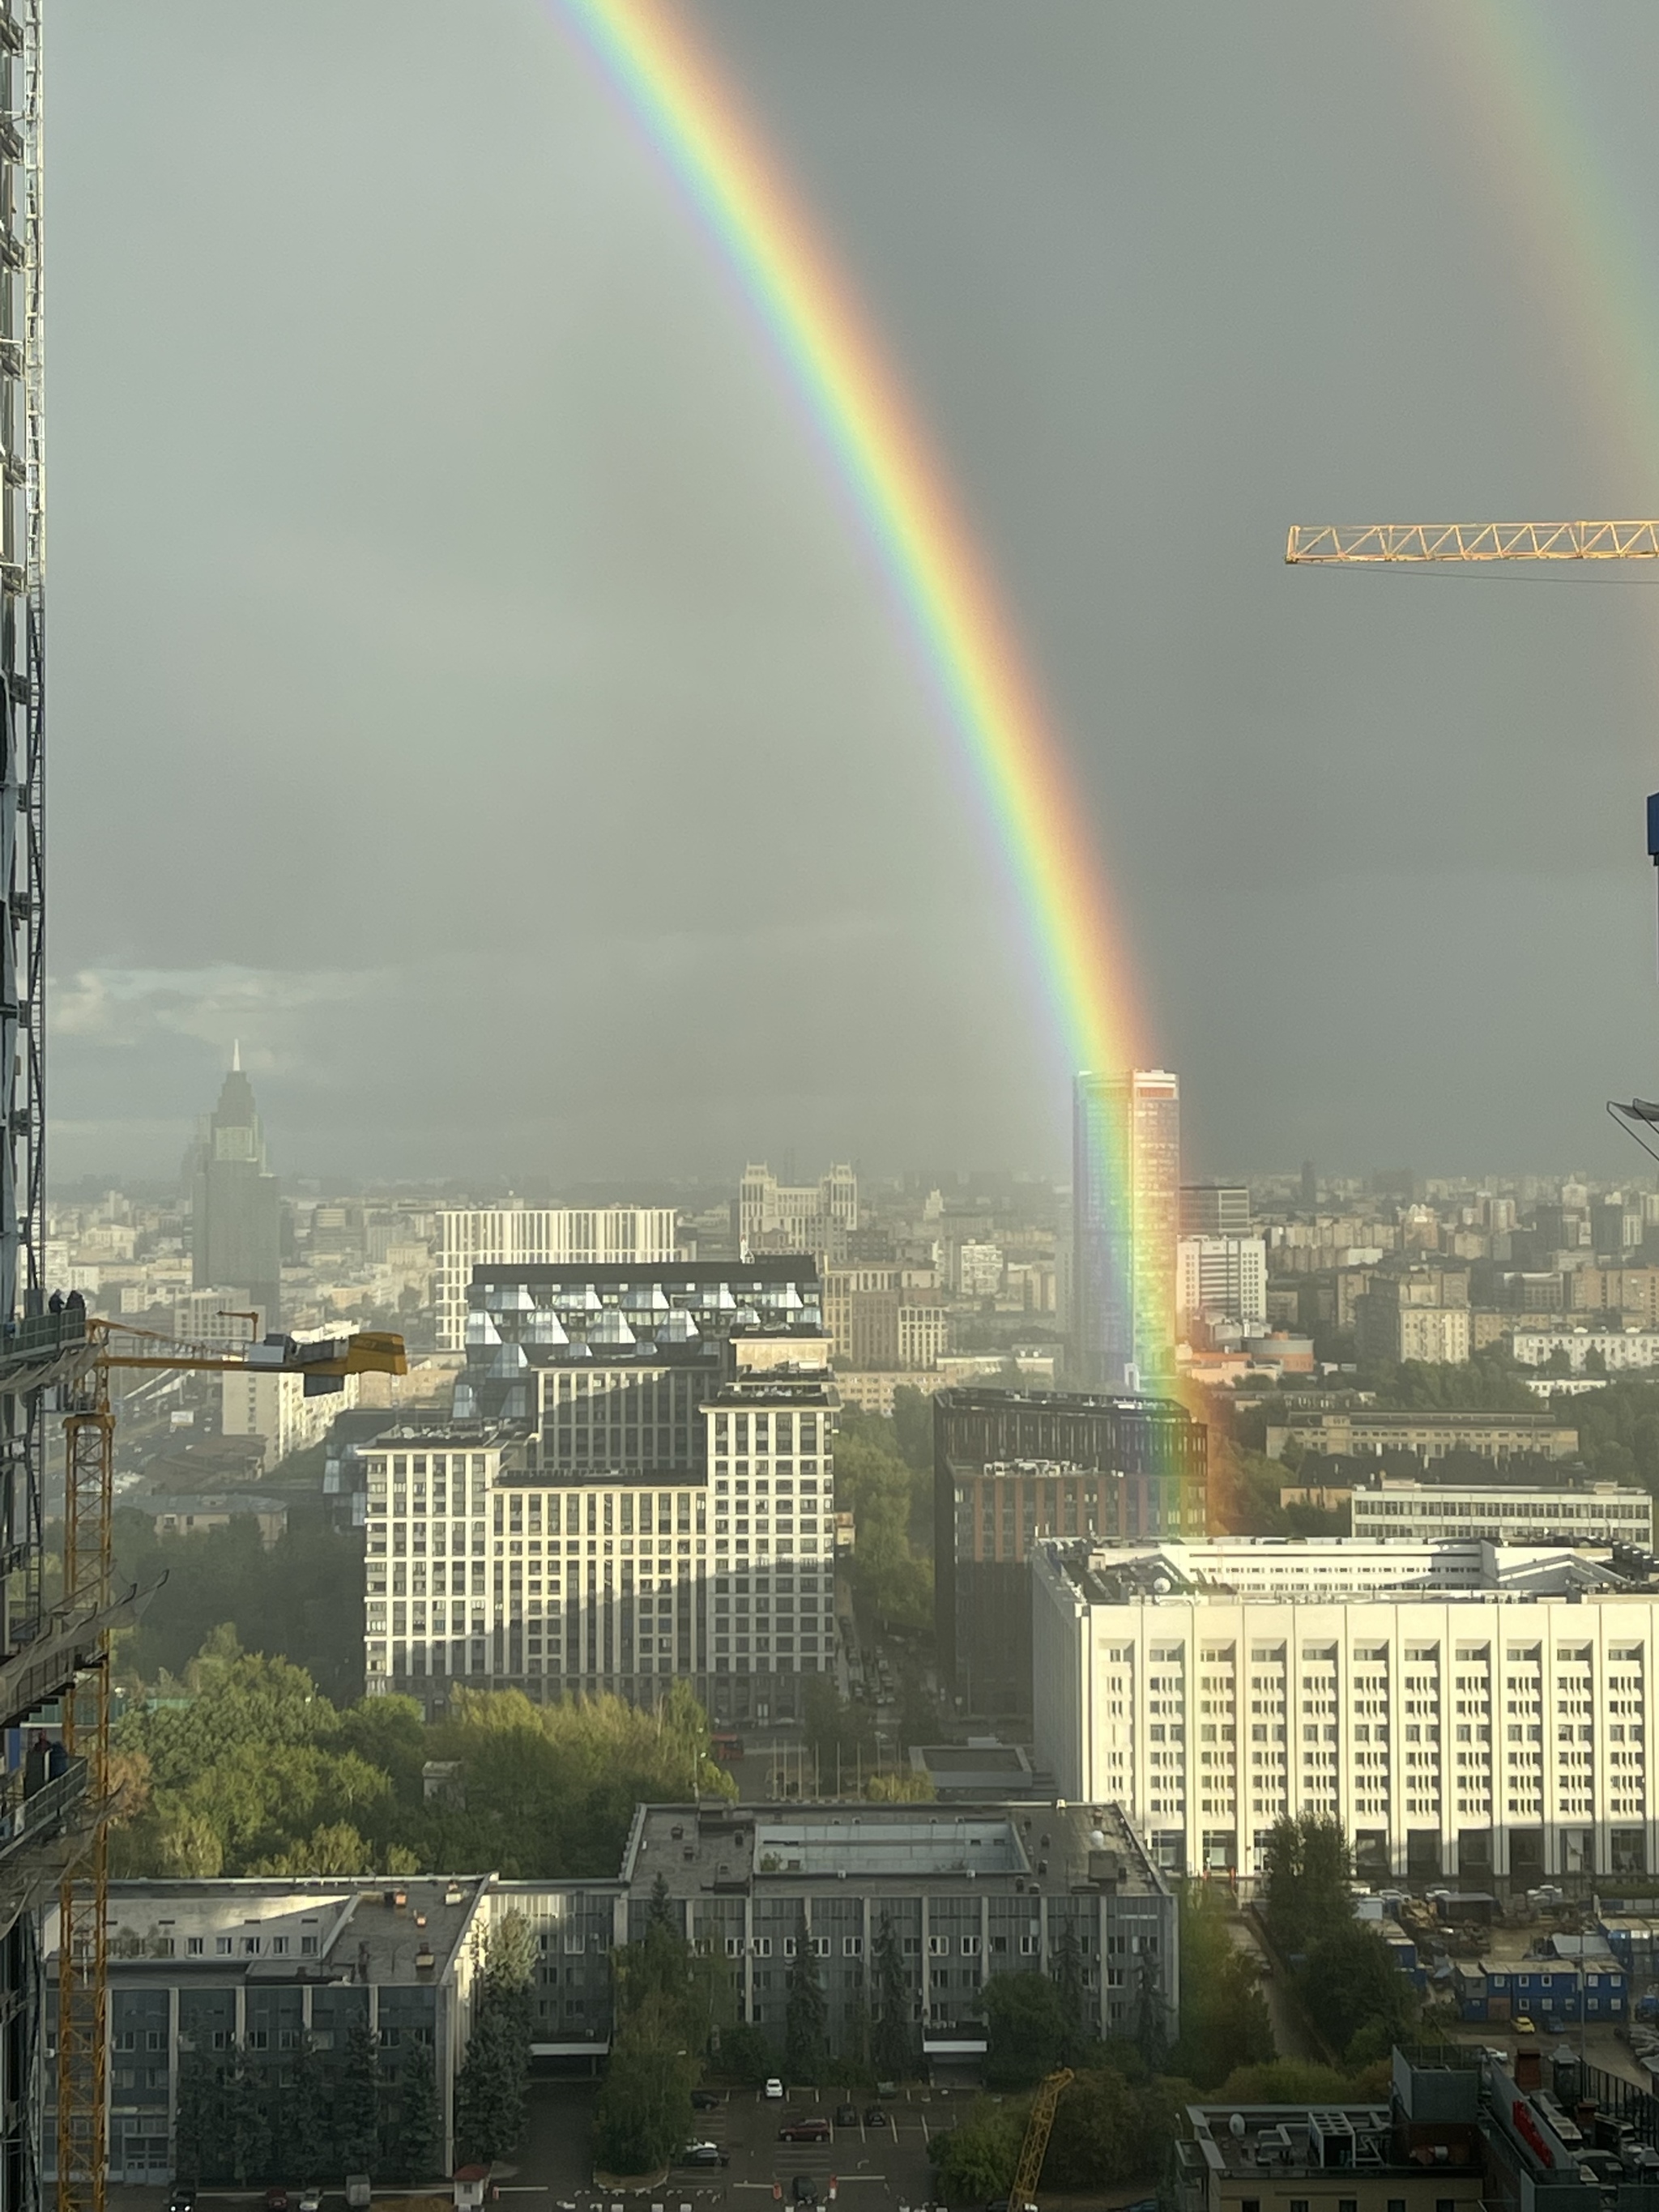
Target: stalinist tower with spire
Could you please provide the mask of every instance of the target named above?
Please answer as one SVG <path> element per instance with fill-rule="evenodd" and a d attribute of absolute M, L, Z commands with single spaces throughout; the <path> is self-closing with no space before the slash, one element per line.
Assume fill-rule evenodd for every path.
<path fill-rule="evenodd" d="M 202 1121 L 192 1154 L 193 1249 L 192 1274 L 194 1287 L 242 1291 L 260 1311 L 264 1328 L 275 1328 L 280 1322 L 280 1209 L 276 1179 L 267 1170 L 265 1143 L 251 1085 L 241 1067 L 238 1042 L 215 1111 Z"/>

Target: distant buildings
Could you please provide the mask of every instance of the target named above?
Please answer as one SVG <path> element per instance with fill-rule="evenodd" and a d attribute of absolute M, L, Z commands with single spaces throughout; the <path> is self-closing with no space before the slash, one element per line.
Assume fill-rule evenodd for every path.
<path fill-rule="evenodd" d="M 858 1181 L 850 1165 L 836 1164 L 815 1184 L 795 1186 L 781 1183 L 764 1164 L 746 1165 L 739 1186 L 738 1224 L 740 1249 L 754 1253 L 805 1253 L 823 1260 L 847 1256 L 847 1239 L 859 1226 Z"/>
<path fill-rule="evenodd" d="M 1659 1329 L 1589 1329 L 1580 1328 L 1515 1328 L 1510 1339 L 1513 1356 L 1518 1364 L 1541 1367 L 1561 1353 L 1574 1375 L 1584 1372 L 1593 1355 L 1607 1374 L 1650 1369 L 1659 1363 Z"/>
<path fill-rule="evenodd" d="M 441 1350 L 461 1350 L 468 1309 L 467 1291 L 475 1267 L 590 1263 L 600 1266 L 653 1265 L 675 1258 L 677 1249 L 675 1214 L 672 1207 L 617 1206 L 594 1208 L 476 1208 L 445 1210 L 440 1214 L 436 1284 L 436 1342 Z"/>
<path fill-rule="evenodd" d="M 933 1271 L 890 1263 L 831 1265 L 823 1270 L 823 1315 L 836 1367 L 878 1372 L 923 1372 L 933 1370 L 951 1348 L 951 1318 L 943 1296 L 932 1287 Z"/>
<path fill-rule="evenodd" d="M 1477 1453 L 1495 1462 L 1523 1455 L 1540 1455 L 1554 1461 L 1576 1458 L 1580 1442 L 1577 1428 L 1559 1423 L 1550 1413 L 1413 1413 L 1381 1412 L 1364 1405 L 1339 1406 L 1331 1410 L 1293 1413 L 1287 1421 L 1269 1423 L 1266 1431 L 1266 1449 L 1269 1457 L 1281 1458 L 1287 1444 L 1328 1456 L 1377 1458 L 1388 1452 L 1411 1452 L 1431 1462 L 1452 1451 Z"/>
<path fill-rule="evenodd" d="M 1154 1399 L 958 1388 L 933 1399 L 935 1638 L 939 1679 L 978 1712 L 1024 1714 L 1030 1710 L 1030 1557 L 1042 1539 L 1074 1537 L 1098 1540 L 1200 1540 L 1207 1528 L 1207 1431 L 1176 1403 Z"/>
<path fill-rule="evenodd" d="M 1176 1076 L 1160 1069 L 1113 1075 L 1085 1072 L 1077 1077 L 1074 1091 L 1073 1336 L 1077 1376 L 1088 1388 L 1115 1391 L 1171 1370 L 1176 1340 L 1176 1272 L 1180 1204 L 1179 1087 Z"/>
<path fill-rule="evenodd" d="M 268 1171 L 265 1142 L 251 1085 L 240 1067 L 239 1049 L 223 1083 L 216 1108 L 203 1124 L 190 1158 L 192 1198 L 192 1284 L 198 1290 L 226 1285 L 243 1286 L 266 1327 L 277 1327 L 281 1316 L 281 1216 L 277 1180 Z"/>
<path fill-rule="evenodd" d="M 1183 1328 L 1199 1318 L 1231 1320 L 1243 1324 L 1265 1324 L 1267 1317 L 1267 1247 L 1261 1237 L 1219 1234 L 1182 1237 L 1177 1244 L 1177 1324 Z"/>
<path fill-rule="evenodd" d="M 262 1471 L 269 1474 L 292 1454 L 309 1448 L 323 1441 L 337 1415 L 354 1407 L 358 1401 L 359 1377 L 346 1376 L 338 1391 L 306 1397 L 304 1375 L 248 1369 L 225 1372 L 221 1377 L 221 1431 L 226 1437 L 244 1437 L 263 1439 L 264 1448 Z"/>
<path fill-rule="evenodd" d="M 1245 1237 L 1252 1232 L 1252 1211 L 1249 1188 L 1244 1184 L 1211 1182 L 1182 1185 L 1180 1194 L 1180 1233 L 1182 1237 Z"/>
<path fill-rule="evenodd" d="M 1411 1360 L 1432 1364 L 1465 1364 L 1471 1355 L 1471 1329 L 1468 1272 L 1415 1266 L 1400 1273 L 1375 1273 L 1365 1293 L 1356 1301 L 1358 1346 L 1361 1359 L 1395 1362 Z"/>

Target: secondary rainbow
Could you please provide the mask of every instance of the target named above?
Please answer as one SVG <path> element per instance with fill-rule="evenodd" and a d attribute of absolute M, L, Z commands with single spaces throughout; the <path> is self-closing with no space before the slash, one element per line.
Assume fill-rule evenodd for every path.
<path fill-rule="evenodd" d="M 730 89 L 669 11 L 648 0 L 559 0 L 723 251 L 814 421 L 863 519 L 954 733 L 1028 929 L 1067 1068 L 1121 1069 L 1134 1064 L 1140 1026 L 1124 954 L 1080 796 L 978 553 L 943 475 L 847 286 Z"/>

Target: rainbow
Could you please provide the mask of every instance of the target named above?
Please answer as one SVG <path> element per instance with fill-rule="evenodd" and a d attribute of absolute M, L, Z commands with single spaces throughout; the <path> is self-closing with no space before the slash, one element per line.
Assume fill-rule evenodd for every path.
<path fill-rule="evenodd" d="M 817 427 L 864 524 L 956 740 L 1028 933 L 1060 1047 L 1070 1070 L 1121 1071 L 1136 1064 L 1144 1029 L 1083 800 L 978 552 L 944 477 L 847 285 L 729 88 L 658 0 L 559 0 L 683 189 L 704 230 L 718 243 Z M 1109 1188 L 1126 1188 L 1127 1131 L 1119 1127 L 1102 1138 L 1114 1157 L 1098 1163 Z"/>

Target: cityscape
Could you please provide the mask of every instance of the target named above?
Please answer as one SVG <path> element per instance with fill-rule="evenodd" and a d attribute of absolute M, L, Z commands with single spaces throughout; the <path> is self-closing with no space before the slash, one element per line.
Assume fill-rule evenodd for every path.
<path fill-rule="evenodd" d="M 477 0 L 460 22 L 417 0 L 258 10 L 0 0 L 0 2212 L 484 2212 L 510 2193 L 564 2212 L 1653 2212 L 1659 2142 L 1659 1153 L 1653 654 L 1659 211 L 1650 150 L 1659 19 L 1614 0 L 1421 9 L 968 0 Z"/>

